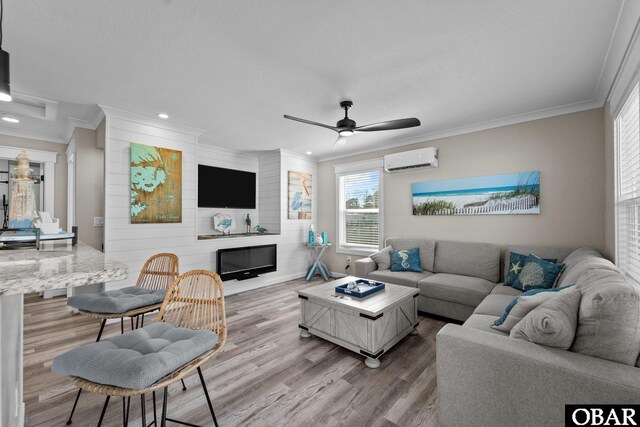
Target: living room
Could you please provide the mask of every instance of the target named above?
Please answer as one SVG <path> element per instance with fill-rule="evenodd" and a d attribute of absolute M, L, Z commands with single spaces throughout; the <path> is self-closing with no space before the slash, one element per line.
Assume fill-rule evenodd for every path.
<path fill-rule="evenodd" d="M 618 414 L 639 409 L 640 277 L 637 258 L 638 90 L 640 4 L 631 1 L 409 2 L 215 2 L 20 2 L 3 0 L 0 21 L 0 67 L 0 99 L 6 88 L 12 102 L 0 102 L 0 179 L 5 223 L 0 231 L 0 320 L 12 330 L 0 332 L 0 425 L 171 425 L 179 421 L 199 425 L 563 425 L 593 425 L 579 406 L 595 405 Z M 126 347 L 104 349 L 171 325 L 189 336 L 168 346 L 184 345 L 170 370 L 150 380 L 127 355 Z M 23 219 L 16 212 L 18 188 L 27 188 L 33 200 Z M 143 357 L 167 356 L 150 335 Z M 118 311 L 94 304 L 122 304 L 122 298 L 147 302 Z M 602 316 L 595 331 L 591 301 L 599 301 Z M 525 284 L 539 265 L 544 285 Z M 373 293 L 358 297 L 362 286 Z"/>

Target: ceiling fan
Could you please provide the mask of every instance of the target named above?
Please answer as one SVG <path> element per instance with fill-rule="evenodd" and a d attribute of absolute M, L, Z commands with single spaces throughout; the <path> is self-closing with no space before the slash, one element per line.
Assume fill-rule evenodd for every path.
<path fill-rule="evenodd" d="M 409 118 L 392 120 L 360 126 L 356 126 L 356 122 L 348 117 L 348 111 L 353 105 L 352 101 L 346 100 L 339 103 L 340 107 L 346 112 L 344 118 L 338 121 L 335 126 L 331 126 L 287 115 L 284 115 L 285 118 L 297 121 L 330 129 L 337 132 L 339 136 L 334 145 L 334 149 L 340 144 L 344 142 L 345 138 L 355 133 L 401 129 L 420 126 L 420 121 L 416 118 Z"/>

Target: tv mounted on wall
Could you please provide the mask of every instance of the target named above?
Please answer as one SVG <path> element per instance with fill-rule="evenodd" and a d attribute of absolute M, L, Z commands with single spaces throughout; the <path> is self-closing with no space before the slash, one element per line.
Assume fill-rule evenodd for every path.
<path fill-rule="evenodd" d="M 277 244 L 267 245 L 222 249 L 217 250 L 216 272 L 223 281 L 236 279 L 241 280 L 257 277 L 260 274 L 276 271 L 277 267 Z"/>
<path fill-rule="evenodd" d="M 256 209 L 256 173 L 231 169 L 222 168 L 203 165 L 198 165 L 198 207 L 217 208 Z"/>

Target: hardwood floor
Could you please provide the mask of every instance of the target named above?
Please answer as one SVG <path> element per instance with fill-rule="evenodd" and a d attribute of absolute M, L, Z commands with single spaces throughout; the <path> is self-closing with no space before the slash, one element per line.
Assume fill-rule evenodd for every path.
<path fill-rule="evenodd" d="M 435 362 L 435 335 L 446 324 L 444 320 L 420 316 L 419 335 L 407 337 L 381 358 L 381 367 L 374 370 L 364 366 L 363 357 L 316 337 L 304 339 L 299 337 L 299 302 L 295 290 L 309 286 L 308 282 L 302 279 L 226 297 L 228 338 L 224 351 L 202 367 L 220 426 L 437 426 Z M 25 296 L 24 393 L 29 426 L 57 426 L 65 424 L 77 391 L 68 378 L 51 373 L 51 361 L 56 355 L 82 344 L 94 341 L 99 330 L 99 322 L 71 312 L 66 306 L 66 299 L 61 297 L 48 300 L 32 295 Z M 185 380 L 188 390 L 183 392 L 179 383 L 169 388 L 169 417 L 201 425 L 213 425 L 198 378 L 196 373 Z M 96 426 L 104 400 L 103 396 L 83 392 L 72 425 L 83 426 Z M 113 398 L 106 412 L 104 426 L 122 426 L 122 401 Z M 132 399 L 129 426 L 141 426 L 140 398 Z M 106 326 L 103 338 L 120 334 L 120 323 Z M 147 423 L 152 417 L 152 403 L 147 399 Z M 151 323 L 156 316 L 147 316 L 145 324 Z"/>

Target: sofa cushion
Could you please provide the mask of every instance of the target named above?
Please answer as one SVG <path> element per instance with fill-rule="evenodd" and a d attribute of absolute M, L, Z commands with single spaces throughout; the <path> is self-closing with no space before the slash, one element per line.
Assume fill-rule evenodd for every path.
<path fill-rule="evenodd" d="M 519 296 L 523 292 L 519 290 L 505 284 L 500 283 L 495 286 L 491 292 L 491 295 L 507 295 L 513 297 Z"/>
<path fill-rule="evenodd" d="M 502 316 L 498 317 L 491 327 L 506 332 L 510 332 L 513 327 L 524 318 L 527 314 L 540 305 L 556 295 L 555 289 L 551 290 L 544 290 L 532 290 L 532 295 L 522 295 L 513 300 L 505 309 L 505 311 Z"/>
<path fill-rule="evenodd" d="M 450 241 L 442 241 L 438 240 L 436 244 L 436 252 L 434 268 L 436 273 L 446 273 L 481 278 L 495 283 L 499 280 L 500 268 L 500 250 L 498 245 L 487 243 Z"/>
<path fill-rule="evenodd" d="M 429 272 L 425 271 L 419 273 L 417 272 L 393 272 L 389 270 L 377 270 L 368 274 L 367 278 L 383 282 L 401 285 L 413 287 L 416 288 L 419 281 L 433 274 Z"/>
<path fill-rule="evenodd" d="M 497 316 L 488 315 L 484 314 L 477 314 L 473 313 L 464 323 L 463 326 L 487 332 L 504 336 L 508 336 L 508 333 L 494 329 L 491 326 L 497 318 Z"/>
<path fill-rule="evenodd" d="M 562 286 L 566 284 L 575 284 L 576 282 L 570 283 L 566 278 L 575 265 L 584 260 L 588 258 L 602 258 L 602 256 L 596 249 L 589 247 L 581 247 L 571 252 L 563 261 L 565 265 L 565 269 L 558 279 L 557 286 Z"/>
<path fill-rule="evenodd" d="M 507 276 L 509 269 L 510 254 L 513 252 L 524 254 L 534 254 L 542 258 L 551 259 L 556 258 L 559 262 L 563 262 L 577 248 L 573 247 L 554 246 L 536 245 L 512 245 L 505 248 L 505 251 L 503 257 L 503 277 Z"/>
<path fill-rule="evenodd" d="M 518 296 L 514 297 L 509 295 L 499 295 L 489 294 L 478 306 L 474 311 L 474 314 L 484 314 L 489 315 L 496 316 L 500 317 L 505 311 L 505 307 L 514 300 Z"/>
<path fill-rule="evenodd" d="M 370 255 L 370 257 L 376 264 L 378 270 L 389 270 L 391 266 L 391 253 L 394 249 L 390 246 L 387 246 L 383 249 L 375 253 Z"/>
<path fill-rule="evenodd" d="M 504 283 L 508 285 L 513 286 L 515 282 L 523 268 L 526 261 L 528 255 L 515 252 L 510 252 L 510 258 L 508 268 L 505 278 Z M 557 263 L 557 258 L 542 258 L 548 261 L 553 263 Z"/>
<path fill-rule="evenodd" d="M 564 283 L 569 284 L 575 284 L 583 273 L 592 270 L 609 270 L 621 274 L 621 271 L 610 261 L 603 258 L 595 257 L 586 257 L 574 265 L 568 273 L 564 275 Z M 558 287 L 563 285 L 557 284 Z"/>
<path fill-rule="evenodd" d="M 179 328 L 163 322 L 150 325 L 130 332 L 97 342 L 83 345 L 54 358 L 52 366 L 53 372 L 82 378 L 96 383 L 140 390 L 148 386 L 213 348 L 219 337 L 213 331 Z"/>
<path fill-rule="evenodd" d="M 630 365 L 635 365 L 640 351 L 640 296 L 637 288 L 626 281 L 623 275 L 610 270 L 591 270 L 582 274 L 578 280 L 577 285 L 582 293 L 576 336 L 570 350 L 579 353 Z"/>
<path fill-rule="evenodd" d="M 166 289 L 152 290 L 136 286 L 132 286 L 110 291 L 72 296 L 68 298 L 67 305 L 85 311 L 96 313 L 110 313 L 110 314 L 123 313 L 135 309 L 151 305 L 162 303 L 166 293 Z"/>
<path fill-rule="evenodd" d="M 510 337 L 564 350 L 569 349 L 574 339 L 578 320 L 578 314 L 581 298 L 580 288 L 572 287 L 566 291 L 547 301 L 534 309 L 512 328 Z"/>
<path fill-rule="evenodd" d="M 408 238 L 387 238 L 385 244 L 387 246 L 391 246 L 396 250 L 404 249 L 419 248 L 420 256 L 420 262 L 422 269 L 430 272 L 434 272 L 434 264 L 436 241 L 432 239 Z"/>
<path fill-rule="evenodd" d="M 556 282 L 560 274 L 565 267 L 564 263 L 556 263 L 547 261 L 532 254 L 526 257 L 524 265 L 513 283 L 513 287 L 524 291 L 532 289 L 544 288 L 545 289 L 552 288 Z"/>
<path fill-rule="evenodd" d="M 414 248 L 410 249 L 403 249 L 391 252 L 391 271 L 396 272 L 406 271 L 417 272 L 422 272 L 423 270 L 420 263 L 419 254 L 419 248 Z"/>
<path fill-rule="evenodd" d="M 546 292 L 558 292 L 565 288 L 552 288 L 548 289 L 542 288 L 535 289 L 529 290 L 514 298 L 505 305 L 503 311 L 500 315 L 500 318 L 495 322 L 495 326 L 499 326 L 502 325 L 510 313 L 512 309 L 516 306 L 521 297 L 527 297 L 535 295 L 539 293 Z"/>
<path fill-rule="evenodd" d="M 430 298 L 434 298 L 474 307 L 478 306 L 482 301 L 491 291 L 495 284 L 487 280 L 481 278 L 459 275 L 443 273 L 438 273 L 422 279 L 417 283 L 420 290 L 420 295 Z"/>

